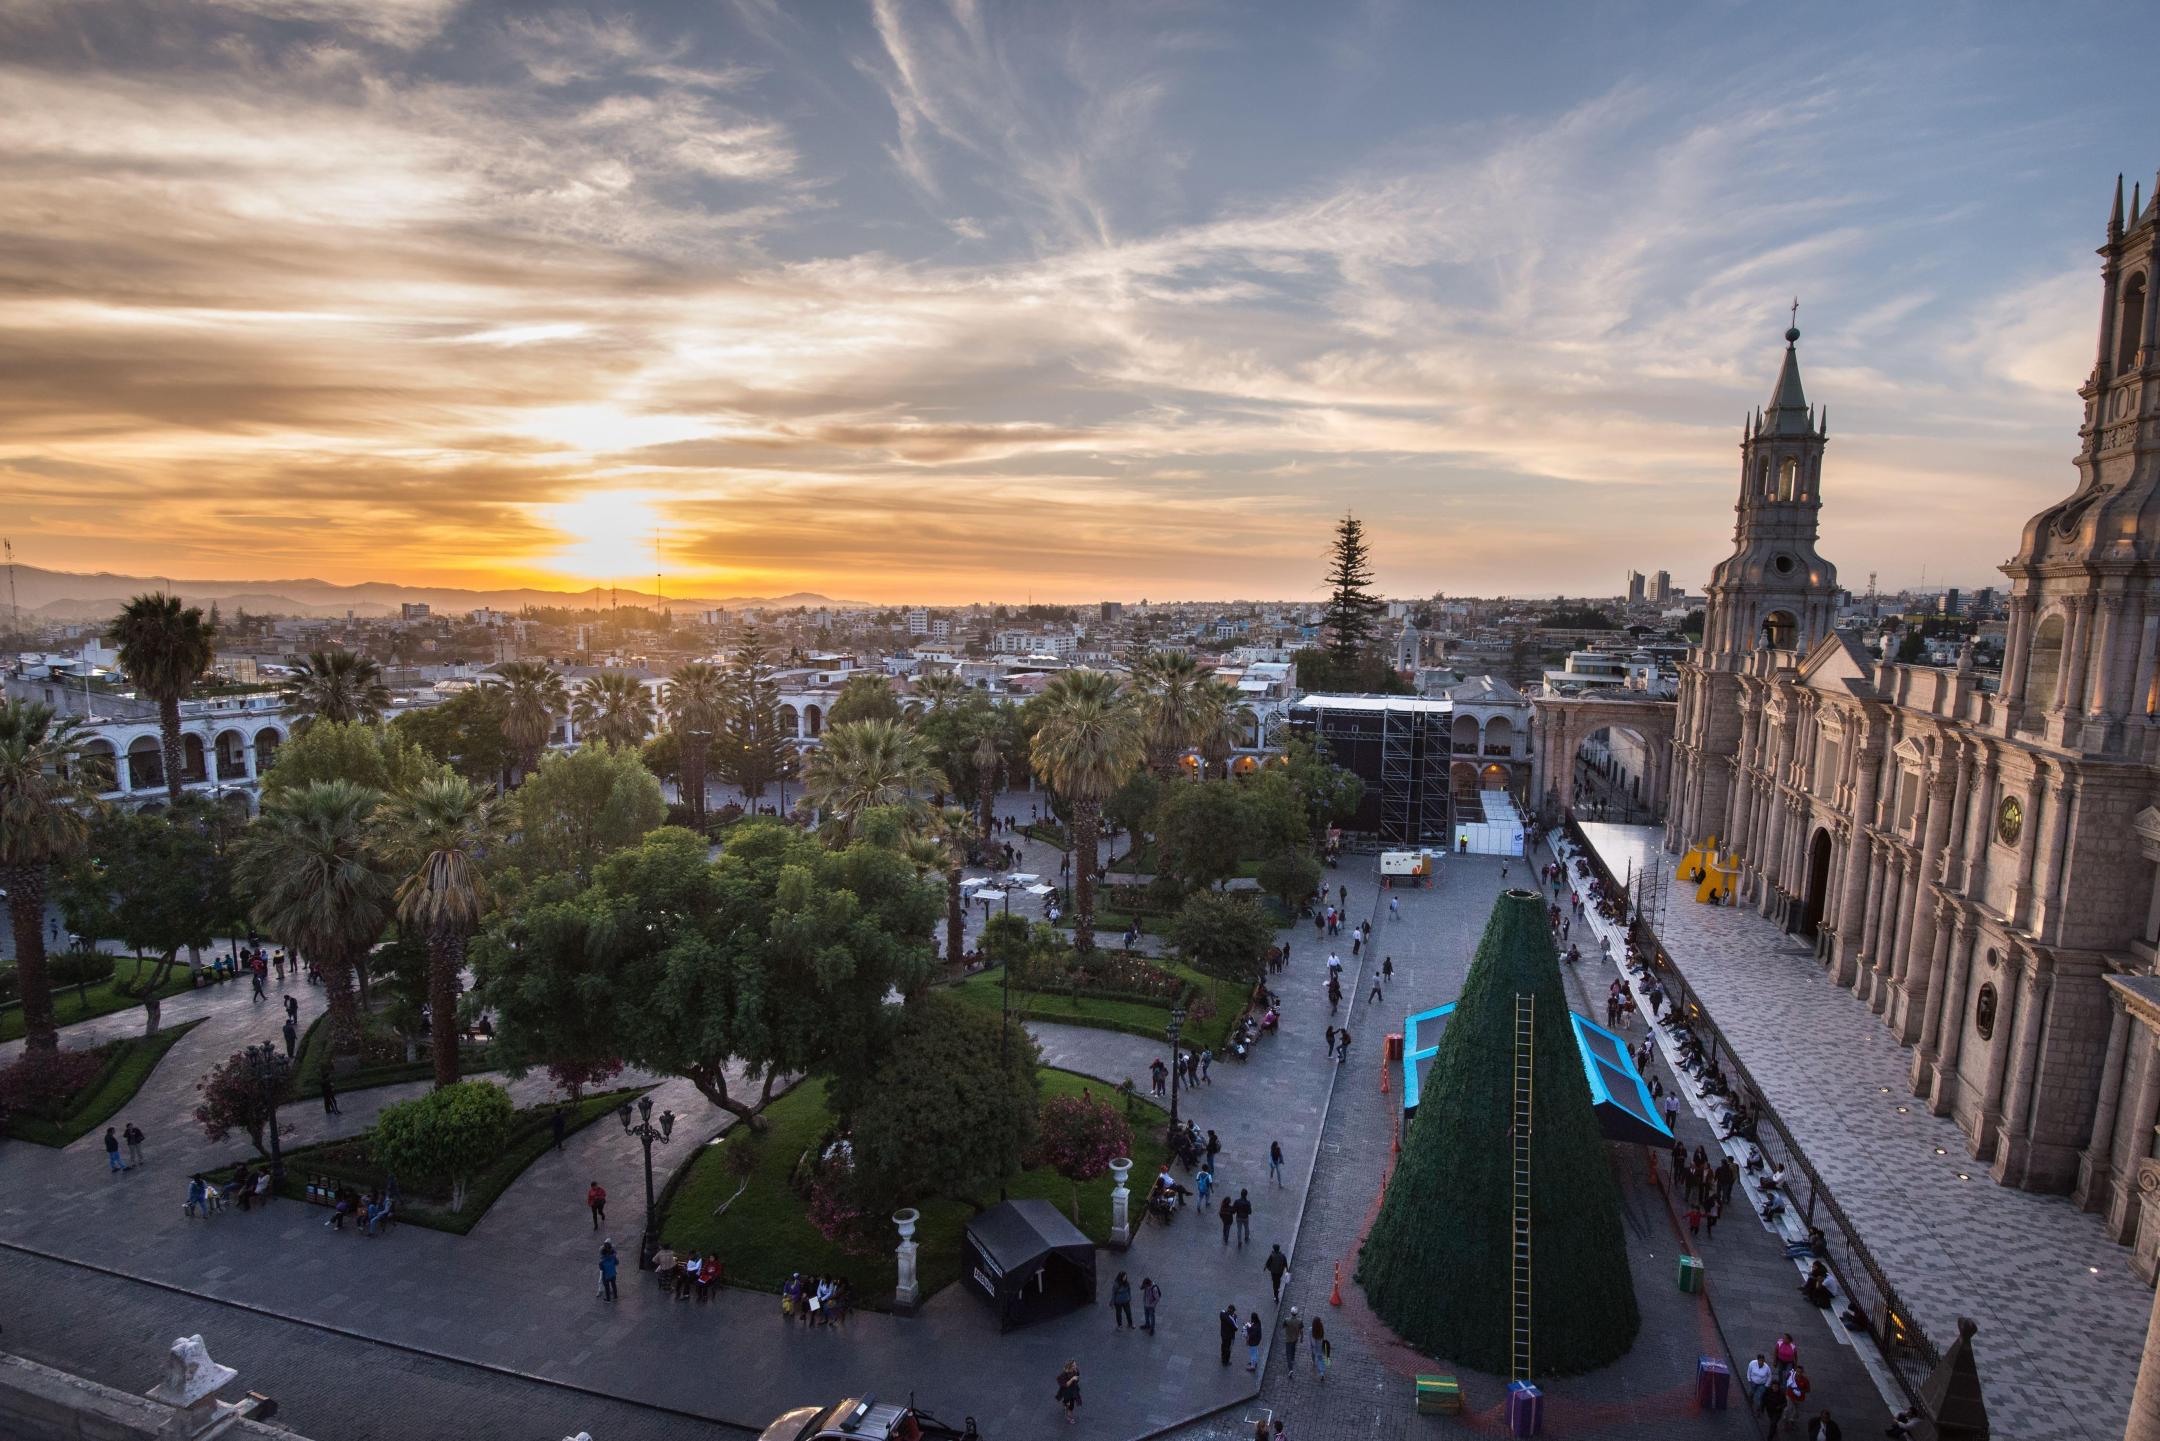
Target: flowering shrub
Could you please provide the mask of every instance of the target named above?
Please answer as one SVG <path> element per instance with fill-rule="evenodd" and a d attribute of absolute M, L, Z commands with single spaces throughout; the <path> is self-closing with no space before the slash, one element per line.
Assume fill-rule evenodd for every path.
<path fill-rule="evenodd" d="M 624 1068 L 620 1059 L 601 1059 L 588 1061 L 567 1061 L 551 1063 L 547 1068 L 549 1076 L 557 1088 L 566 1092 L 573 1102 L 582 1101 L 586 1088 L 601 1086 L 617 1077 Z"/>
<path fill-rule="evenodd" d="M 1014 963 L 1013 984 L 1029 990 L 1175 1003 L 1185 992 L 1186 982 L 1136 952 L 1099 950 L 1085 954 L 1063 951 L 1032 955 Z"/>
<path fill-rule="evenodd" d="M 1088 1095 L 1080 1097 L 1056 1097 L 1042 1103 L 1035 1164 L 1048 1164 L 1073 1183 L 1073 1211 L 1077 1221 L 1079 1183 L 1105 1175 L 1112 1160 L 1132 1155 L 1132 1131 L 1118 1107 L 1099 1097 Z"/>
<path fill-rule="evenodd" d="M 849 1170 L 828 1167 L 809 1182 L 806 1200 L 806 1215 L 820 1234 L 851 1256 L 881 1255 L 885 1249 L 885 1232 L 890 1229 L 852 1197 Z"/>
<path fill-rule="evenodd" d="M 274 1072 L 268 1088 L 257 1078 L 246 1054 L 236 1052 L 197 1082 L 195 1089 L 203 1099 L 193 1114 L 210 1141 L 223 1142 L 235 1128 L 244 1131 L 260 1154 L 265 1154 L 264 1133 L 275 1105 L 292 1098 L 293 1070 L 282 1054 L 273 1056 Z"/>
<path fill-rule="evenodd" d="M 71 1100 L 100 1076 L 107 1058 L 104 1049 L 27 1052 L 13 1063 L 0 1068 L 0 1125 L 9 1115 L 20 1114 L 58 1120 Z"/>

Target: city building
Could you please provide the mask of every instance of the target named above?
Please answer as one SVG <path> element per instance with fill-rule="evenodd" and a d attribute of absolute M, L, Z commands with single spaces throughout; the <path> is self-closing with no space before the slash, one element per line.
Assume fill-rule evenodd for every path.
<path fill-rule="evenodd" d="M 1668 572 L 1661 569 L 1655 573 L 1652 579 L 1650 600 L 1660 605 L 1668 603 L 1673 597 L 1674 593 L 1672 589 Z"/>
<path fill-rule="evenodd" d="M 1709 585 L 1705 637 L 1682 668 L 1667 845 L 1675 849 L 1714 836 L 1740 859 L 1737 899 L 1812 942 L 1834 981 L 1857 991 L 1911 1050 L 1911 1085 L 1933 1113 L 1952 1117 L 2000 1184 L 2070 1195 L 2105 1221 L 2148 1281 L 2159 1258 L 2160 982 L 2153 975 L 2160 925 L 2160 484 L 2160 366 L 2154 277 L 2160 201 L 2124 223 L 2119 202 L 2108 229 L 2098 360 L 2087 383 L 2074 491 L 2033 515 L 2010 562 L 2006 659 L 1999 678 L 1979 672 L 1969 646 L 1948 670 L 1878 660 L 1833 626 L 1836 571 L 1814 551 L 1827 427 L 1804 400 L 1793 330 L 1770 406 L 1747 427 L 1736 545 Z M 2140 1390 L 2133 1436 L 2160 1436 L 2160 1377 L 2145 1375 Z"/>
<path fill-rule="evenodd" d="M 1330 759 L 1357 774 L 1366 786 L 1358 812 L 1342 828 L 1389 845 L 1449 845 L 1458 825 L 1484 822 L 1483 791 L 1499 792 L 1518 808 L 1530 781 L 1530 704 L 1520 692 L 1493 676 L 1480 676 L 1461 681 L 1436 695 L 1405 696 L 1309 694 L 1287 708 L 1288 732 L 1321 743 Z"/>
<path fill-rule="evenodd" d="M 930 635 L 930 622 L 929 613 L 926 609 L 916 608 L 906 612 L 906 631 L 912 637 Z"/>
<path fill-rule="evenodd" d="M 1645 603 L 1645 578 L 1641 572 L 1630 570 L 1627 576 L 1626 598 L 1628 606 L 1639 606 Z"/>

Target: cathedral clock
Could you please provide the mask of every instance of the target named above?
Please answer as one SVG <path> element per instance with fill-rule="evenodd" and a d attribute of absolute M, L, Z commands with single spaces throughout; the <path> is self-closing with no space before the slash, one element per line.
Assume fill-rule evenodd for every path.
<path fill-rule="evenodd" d="M 2023 819 L 2023 809 L 2021 801 L 2016 796 L 2004 798 L 1998 813 L 1997 834 L 1999 841 L 2006 846 L 2016 846 L 2022 831 Z"/>

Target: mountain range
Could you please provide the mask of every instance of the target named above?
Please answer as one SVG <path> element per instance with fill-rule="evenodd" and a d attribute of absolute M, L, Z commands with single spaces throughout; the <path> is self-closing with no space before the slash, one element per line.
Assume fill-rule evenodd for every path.
<path fill-rule="evenodd" d="M 191 605 L 303 618 L 380 617 L 398 614 L 403 603 L 423 603 L 449 616 L 484 608 L 514 613 L 528 606 L 603 610 L 612 604 L 652 605 L 656 596 L 633 589 L 594 587 L 578 591 L 554 591 L 536 588 L 480 589 L 371 582 L 342 585 L 311 579 L 249 581 L 172 579 L 103 573 L 74 573 L 16 564 L 11 573 L 12 595 L 0 598 L 20 607 L 23 613 L 51 623 L 110 618 L 130 597 L 150 591 L 171 590 Z M 834 599 L 811 591 L 777 596 L 706 597 L 662 595 L 662 602 L 676 611 L 809 606 L 852 610 L 868 603 Z"/>

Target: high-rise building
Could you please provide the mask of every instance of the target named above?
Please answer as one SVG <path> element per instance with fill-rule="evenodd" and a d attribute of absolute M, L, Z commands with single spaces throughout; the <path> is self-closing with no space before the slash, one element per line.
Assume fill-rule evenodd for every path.
<path fill-rule="evenodd" d="M 931 630 L 928 610 L 921 608 L 908 610 L 906 618 L 907 633 L 911 636 L 927 636 Z"/>
<path fill-rule="evenodd" d="M 1645 578 L 1640 571 L 1629 570 L 1627 577 L 1627 603 L 1631 606 L 1639 606 L 1645 602 Z"/>
<path fill-rule="evenodd" d="M 1673 593 L 1668 572 L 1661 569 L 1655 573 L 1652 579 L 1652 599 L 1660 605 L 1670 601 Z"/>

